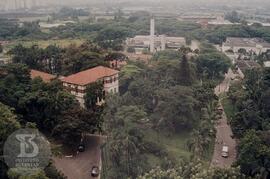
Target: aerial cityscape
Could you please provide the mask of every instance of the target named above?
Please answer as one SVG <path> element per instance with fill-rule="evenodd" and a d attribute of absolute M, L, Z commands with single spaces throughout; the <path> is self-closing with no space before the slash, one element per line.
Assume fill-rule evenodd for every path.
<path fill-rule="evenodd" d="M 254 179 L 270 179 L 270 1 L 262 0 L 122 0 L 0 0 L 0 179 Z"/>

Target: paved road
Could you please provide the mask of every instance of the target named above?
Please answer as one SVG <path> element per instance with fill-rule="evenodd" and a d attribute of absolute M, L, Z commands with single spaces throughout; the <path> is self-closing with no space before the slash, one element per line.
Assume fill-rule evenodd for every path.
<path fill-rule="evenodd" d="M 228 125 L 228 121 L 225 112 L 223 112 L 222 117 L 217 123 L 215 127 L 217 131 L 216 135 L 216 139 L 214 152 L 213 157 L 211 162 L 211 166 L 219 167 L 224 168 L 230 167 L 236 159 L 236 141 L 231 136 L 233 135 L 232 132 L 230 125 Z M 231 78 L 234 78 L 235 76 L 232 71 L 231 68 L 226 75 L 225 79 L 224 80 L 221 84 L 216 87 L 215 91 L 216 95 L 218 95 L 225 92 L 228 92 L 231 81 Z M 221 155 L 222 147 L 225 145 L 229 147 L 229 157 L 224 159 Z"/>
<path fill-rule="evenodd" d="M 232 78 L 235 78 L 237 75 L 236 76 L 230 68 L 228 71 L 229 72 L 225 74 L 225 78 L 223 82 L 218 85 L 215 89 L 215 94 L 218 96 L 222 93 L 230 91 L 229 90 L 229 88 L 232 81 Z"/>
<path fill-rule="evenodd" d="M 227 123 L 227 118 L 225 113 L 223 111 L 222 118 L 217 122 L 219 123 L 215 126 L 217 131 L 216 136 L 216 140 L 214 152 L 211 164 L 212 166 L 224 168 L 230 167 L 236 159 L 236 140 L 231 137 L 232 135 L 232 131 L 230 127 Z M 229 147 L 229 157 L 227 158 L 223 158 L 221 155 L 222 147 L 225 145 Z"/>
<path fill-rule="evenodd" d="M 60 158 L 55 158 L 53 159 L 56 167 L 61 172 L 70 179 L 92 179 L 91 174 L 91 170 L 93 166 L 101 166 L 101 153 L 100 146 L 102 142 L 103 138 L 96 136 L 87 136 L 86 139 L 86 150 L 83 152 L 78 154 L 71 158 L 64 157 Z"/>

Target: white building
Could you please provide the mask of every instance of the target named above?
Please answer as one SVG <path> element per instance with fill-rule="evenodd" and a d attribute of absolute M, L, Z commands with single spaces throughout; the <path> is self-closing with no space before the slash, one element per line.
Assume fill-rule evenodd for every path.
<path fill-rule="evenodd" d="M 264 63 L 264 67 L 265 67 L 269 68 L 270 66 L 270 61 L 265 61 Z"/>
<path fill-rule="evenodd" d="M 267 42 L 260 38 L 244 38 L 228 37 L 224 43 L 222 45 L 222 51 L 225 52 L 232 50 L 234 53 L 238 53 L 239 49 L 244 49 L 248 52 L 253 52 L 257 54 L 259 54 L 265 52 L 270 49 L 270 43 Z"/>
<path fill-rule="evenodd" d="M 102 82 L 104 86 L 104 90 L 103 92 L 104 96 L 109 93 L 115 94 L 114 93 L 119 93 L 119 86 L 118 75 L 119 71 L 109 68 L 101 66 L 100 66 L 93 68 L 74 74 L 61 79 L 63 83 L 64 88 L 72 94 L 76 96 L 76 99 L 80 102 L 81 106 L 84 106 L 84 97 L 86 93 L 86 90 L 87 86 L 95 82 L 101 81 Z M 98 99 L 98 103 L 102 102 L 102 99 Z"/>
<path fill-rule="evenodd" d="M 178 49 L 181 47 L 186 45 L 186 41 L 184 37 L 169 37 L 165 35 L 155 35 L 155 23 L 154 19 L 151 19 L 150 28 L 150 35 L 145 35 L 147 36 L 141 35 L 136 36 L 133 38 L 128 38 L 126 42 L 127 46 L 135 48 L 136 52 L 136 53 L 140 54 L 144 50 L 148 50 L 152 53 L 163 50 L 168 49 Z"/>

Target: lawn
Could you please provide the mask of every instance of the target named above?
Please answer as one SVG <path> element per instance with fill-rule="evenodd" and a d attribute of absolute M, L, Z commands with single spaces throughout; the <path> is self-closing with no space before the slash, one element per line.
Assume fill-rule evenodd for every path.
<path fill-rule="evenodd" d="M 169 136 L 161 132 L 159 132 L 159 133 L 151 129 L 149 129 L 145 131 L 146 140 L 153 141 L 154 141 L 160 144 L 168 151 L 169 156 L 170 156 L 179 161 L 184 158 L 184 159 L 188 159 L 191 155 L 187 148 L 187 142 L 189 139 L 189 132 L 184 131 L 180 133 L 170 134 Z M 149 161 L 154 161 L 154 163 L 158 163 L 156 158 L 152 156 L 150 158 L 151 160 Z"/>
<path fill-rule="evenodd" d="M 61 47 L 66 47 L 70 45 L 71 44 L 81 45 L 84 41 L 83 39 L 63 39 L 59 40 L 41 40 L 25 41 L 13 41 L 6 47 L 9 49 L 15 46 L 16 45 L 21 44 L 26 47 L 29 47 L 33 45 L 37 45 L 42 48 L 45 48 L 50 45 L 55 45 Z"/>

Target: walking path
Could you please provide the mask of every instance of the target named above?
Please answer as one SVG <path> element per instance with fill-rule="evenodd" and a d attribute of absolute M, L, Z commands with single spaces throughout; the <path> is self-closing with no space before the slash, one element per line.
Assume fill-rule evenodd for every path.
<path fill-rule="evenodd" d="M 222 117 L 217 123 L 215 127 L 217 131 L 216 135 L 216 139 L 214 152 L 213 157 L 211 162 L 211 166 L 215 167 L 226 168 L 230 167 L 236 160 L 236 143 L 235 139 L 232 138 L 233 134 L 230 126 L 228 123 L 227 117 L 224 111 L 223 109 Z M 218 96 L 223 93 L 228 92 L 230 84 L 232 80 L 232 78 L 235 78 L 235 74 L 233 73 L 231 69 L 230 68 L 224 80 L 221 84 L 217 86 L 215 90 L 215 94 Z M 229 148 L 229 154 L 228 158 L 225 158 L 221 156 L 222 148 L 224 146 L 228 146 Z M 219 105 L 222 106 L 221 102 L 219 102 Z"/>

